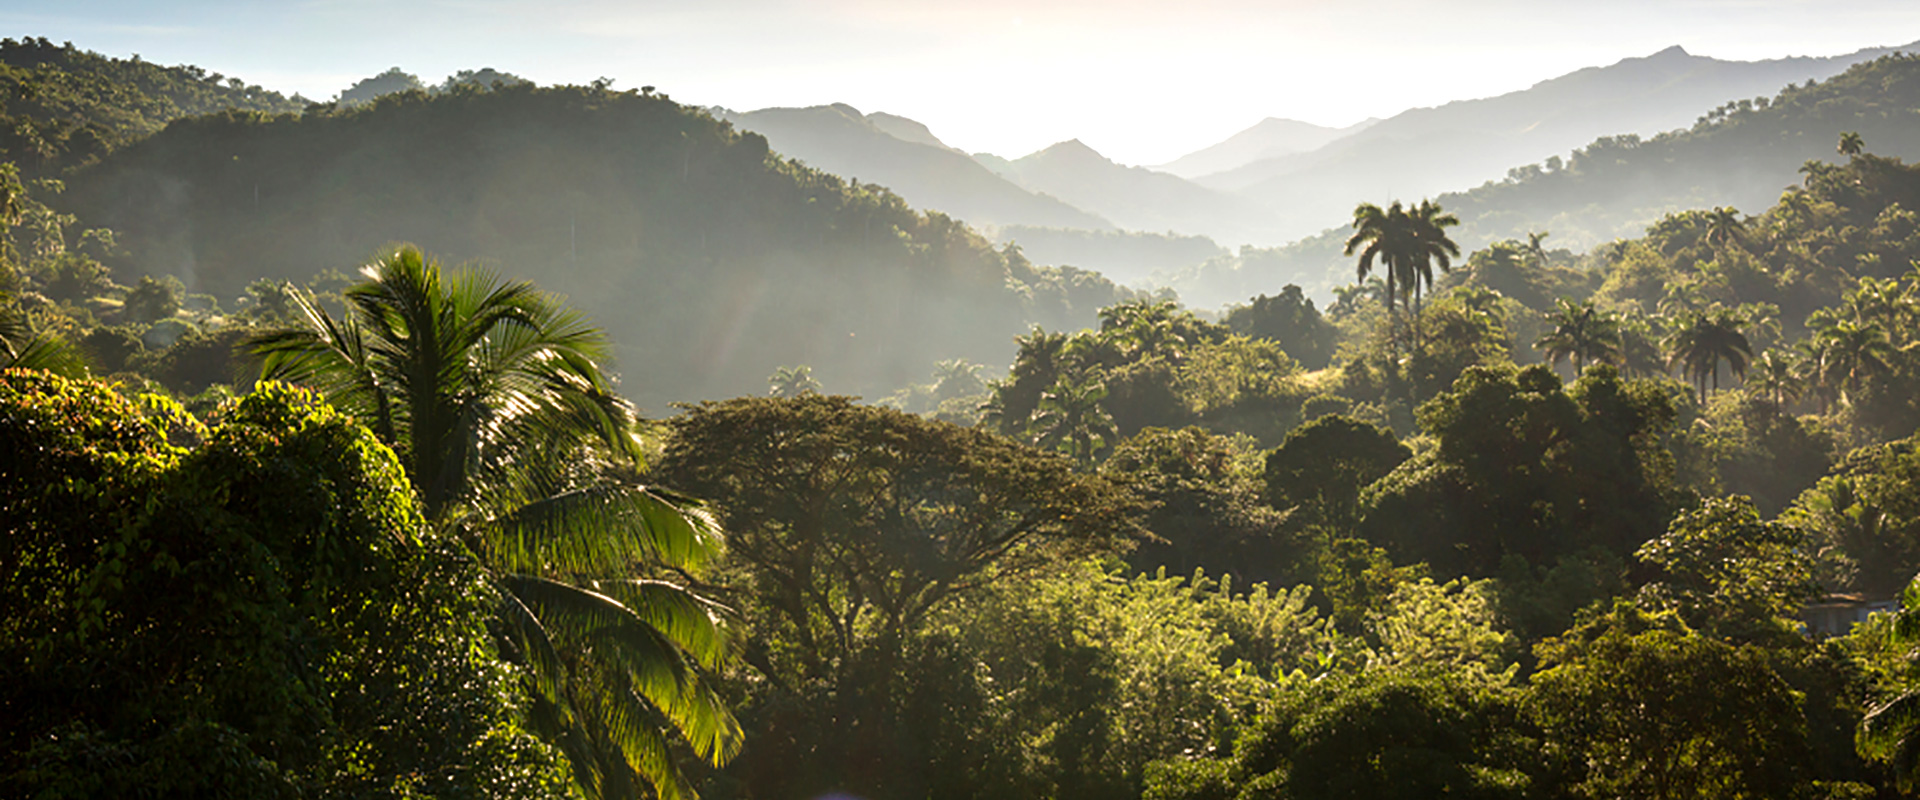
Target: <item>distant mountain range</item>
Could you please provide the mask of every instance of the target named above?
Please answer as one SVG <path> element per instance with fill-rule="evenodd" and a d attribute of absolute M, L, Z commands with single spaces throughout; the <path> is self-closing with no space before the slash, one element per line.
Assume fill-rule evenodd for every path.
<path fill-rule="evenodd" d="M 1318 149 L 1336 140 L 1368 128 L 1381 120 L 1371 118 L 1344 128 L 1334 128 L 1293 120 L 1270 117 L 1220 142 L 1151 169 L 1192 179 L 1236 169 L 1258 161 L 1302 153 Z"/>
<path fill-rule="evenodd" d="M 1862 63 L 1818 84 L 1796 84 L 1772 96 L 1713 107 L 1691 127 L 1644 138 L 1633 134 L 1601 136 L 1555 163 L 1523 165 L 1506 177 L 1462 192 L 1440 193 L 1435 199 L 1462 220 L 1452 235 L 1467 252 L 1499 239 L 1520 239 L 1530 232 L 1551 232 L 1551 246 L 1587 249 L 1614 239 L 1638 237 L 1665 213 L 1730 206 L 1753 215 L 1773 205 L 1807 171 L 1821 169 L 1810 161 L 1837 161 L 1836 144 L 1843 133 L 1860 133 L 1870 155 L 1920 160 L 1920 56 L 1890 56 Z M 1341 244 L 1351 231 L 1340 225 L 1280 248 L 1245 248 L 1164 278 L 1191 306 L 1213 307 L 1296 282 L 1323 298 L 1333 286 L 1353 281 L 1355 259 L 1341 255 Z M 1882 220 L 1879 226 L 1914 231 L 1910 212 Z M 1920 207 L 1920 197 L 1901 204 Z"/>
<path fill-rule="evenodd" d="M 1221 244 L 1275 246 L 1339 224 L 1361 201 L 1413 200 L 1461 191 L 1502 178 L 1514 167 L 1567 154 L 1601 137 L 1628 134 L 1644 137 L 1693 125 L 1705 111 L 1739 99 L 1769 96 L 1789 84 L 1828 79 L 1855 64 L 1916 45 L 1871 49 L 1840 56 L 1741 62 L 1694 56 L 1679 46 L 1602 67 L 1584 69 L 1497 97 L 1459 101 L 1338 129 L 1272 117 L 1223 141 L 1153 169 L 1116 164 L 1075 139 L 1014 160 L 983 152 L 967 157 L 917 121 L 885 113 L 864 114 L 845 105 L 738 112 L 716 109 L 716 115 L 766 136 L 775 150 L 827 171 L 889 186 L 918 207 L 940 209 L 994 233 L 1016 229 L 1128 230 L 1210 238 Z M 1073 241 L 1112 243 L 1111 238 L 1052 236 L 1048 254 L 1131 281 L 1145 277 L 1113 260 L 1113 247 L 1074 249 Z M 1644 224 L 1637 212 L 1609 211 L 1620 225 Z"/>
<path fill-rule="evenodd" d="M 1205 188 L 1173 174 L 1117 164 L 1078 140 L 1065 141 L 1010 162 L 984 153 L 975 157 L 997 173 L 1027 189 L 1052 196 L 1108 219 L 1126 230 L 1199 234 L 1230 243 L 1256 240 L 1271 223 L 1270 216 L 1261 206 L 1244 198 Z"/>
<path fill-rule="evenodd" d="M 719 107 L 706 109 L 717 118 L 766 137 L 773 150 L 827 172 L 890 188 L 917 207 L 937 210 L 977 226 L 1026 225 L 1098 230 L 1114 230 L 1112 222 L 1057 199 L 1031 192 L 1004 179 L 964 153 L 947 146 L 921 123 L 891 114 L 865 114 L 845 104 L 799 108 L 772 108 L 742 113 Z"/>
<path fill-rule="evenodd" d="M 1341 220 L 1358 201 L 1413 200 L 1466 189 L 1503 176 L 1509 168 L 1567 153 L 1601 136 L 1625 134 L 1648 135 L 1691 126 L 1702 113 L 1732 100 L 1772 95 L 1789 83 L 1828 79 L 1851 66 L 1899 50 L 1915 50 L 1918 42 L 1900 47 L 1867 49 L 1842 56 L 1739 62 L 1692 55 L 1676 46 L 1645 57 L 1626 59 L 1609 66 L 1584 69 L 1505 95 L 1406 111 L 1313 151 L 1266 159 L 1198 179 L 1203 186 L 1238 193 L 1266 204 L 1278 215 L 1269 240 L 1284 241 L 1303 237 Z"/>

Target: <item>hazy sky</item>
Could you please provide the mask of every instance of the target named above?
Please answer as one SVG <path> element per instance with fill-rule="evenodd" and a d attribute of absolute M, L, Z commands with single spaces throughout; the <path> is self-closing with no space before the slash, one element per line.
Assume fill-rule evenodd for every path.
<path fill-rule="evenodd" d="M 568 0 L 0 0 L 0 36 L 43 36 L 119 57 L 134 54 L 165 64 L 191 63 L 282 91 L 325 100 L 357 80 L 395 65 L 435 83 L 455 71 L 489 66 L 550 84 L 613 77 L 617 89 L 653 84 L 682 102 L 739 109 L 841 102 L 916 118 L 958 148 L 1016 156 L 1074 137 L 1123 163 L 1157 164 L 1219 140 L 1270 115 L 1336 126 L 1421 106 L 1521 89 L 1546 78 L 1679 44 L 1696 54 L 1735 59 L 1835 54 L 1920 40 L 1920 2 L 1905 0 L 1494 0 L 1327 2 L 1323 0 L 1072 0 L 1068 2 L 857 0 L 707 0 L 703 2 Z"/>

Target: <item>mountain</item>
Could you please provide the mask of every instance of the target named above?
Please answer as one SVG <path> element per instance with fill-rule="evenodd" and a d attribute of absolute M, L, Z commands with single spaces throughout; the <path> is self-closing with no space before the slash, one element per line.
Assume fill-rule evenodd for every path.
<path fill-rule="evenodd" d="M 1026 189 L 1058 198 L 1075 206 L 1096 213 L 1125 229 L 1205 235 L 1218 241 L 1246 242 L 1272 224 L 1268 214 L 1261 206 L 1230 194 L 1202 187 L 1178 176 L 1141 167 L 1124 166 L 1111 161 L 1078 140 L 1062 142 L 1016 160 L 990 159 L 984 162 Z"/>
<path fill-rule="evenodd" d="M 1407 111 L 1314 151 L 1267 159 L 1198 180 L 1202 185 L 1236 192 L 1269 205 L 1280 217 L 1269 239 L 1284 240 L 1306 235 L 1341 220 L 1358 201 L 1415 200 L 1499 179 L 1512 166 L 1562 154 L 1602 136 L 1630 134 L 1644 137 L 1693 124 L 1700 112 L 1736 99 L 1770 95 L 1786 84 L 1828 77 L 1899 48 L 1872 49 L 1830 58 L 1794 58 L 1749 62 L 1728 61 L 1692 55 L 1677 46 L 1645 57 L 1625 59 L 1613 65 L 1585 69 L 1505 95 Z"/>
<path fill-rule="evenodd" d="M 317 105 L 297 114 L 226 113 L 182 119 L 71 174 L 59 210 L 118 232 L 119 256 L 109 265 L 125 283 L 142 274 L 178 277 L 189 291 L 232 299 L 258 279 L 306 282 L 327 269 L 350 273 L 396 242 L 414 242 L 449 265 L 469 263 L 566 295 L 611 336 L 626 395 L 658 411 L 668 402 L 763 393 L 767 376 L 780 366 L 808 364 L 829 391 L 879 397 L 924 377 L 941 358 L 1007 363 L 1014 337 L 1038 323 L 1057 330 L 1093 324 L 1098 308 L 1133 295 L 1090 272 L 1040 268 L 941 212 L 917 212 L 896 194 L 778 157 L 765 139 L 655 93 L 503 85 L 393 94 L 354 107 Z"/>
<path fill-rule="evenodd" d="M 1466 191 L 1440 194 L 1435 200 L 1463 221 L 1451 234 L 1466 251 L 1533 231 L 1551 232 L 1553 247 L 1588 248 L 1619 238 L 1636 236 L 1664 215 L 1682 210 L 1731 206 L 1753 214 L 1772 205 L 1786 188 L 1823 168 L 1818 159 L 1833 159 L 1841 133 L 1859 132 L 1870 154 L 1920 161 L 1920 57 L 1895 54 L 1859 64 L 1821 84 L 1795 84 L 1773 96 L 1712 107 L 1690 127 L 1644 138 L 1632 133 L 1599 137 L 1562 160 L 1513 168 L 1508 177 Z M 1177 275 L 1169 282 L 1191 306 L 1205 307 L 1239 301 L 1257 292 L 1271 293 L 1287 283 L 1297 283 L 1324 298 L 1331 287 L 1353 281 L 1354 259 L 1339 254 L 1349 230 L 1339 226 L 1279 248 L 1244 248 Z M 1888 225 L 1908 224 L 1902 218 L 1887 220 Z"/>
<path fill-rule="evenodd" d="M 904 141 L 927 145 L 965 155 L 964 151 L 952 147 L 937 138 L 925 124 L 908 118 L 882 112 L 876 112 L 865 115 L 864 119 L 882 132 Z"/>
<path fill-rule="evenodd" d="M 920 208 L 935 209 L 975 225 L 992 226 L 1015 224 L 1102 230 L 1113 229 L 1113 223 L 1054 198 L 1037 195 L 1000 177 L 965 154 L 946 146 L 921 124 L 905 118 L 886 114 L 865 115 L 848 105 L 836 104 L 804 108 L 772 108 L 746 112 L 712 109 L 717 117 L 764 136 L 775 151 L 826 172 L 885 186 Z"/>
<path fill-rule="evenodd" d="M 116 59 L 76 48 L 71 44 L 56 45 L 44 38 L 0 39 L 0 160 L 16 163 L 27 177 L 52 176 L 72 167 L 92 163 L 114 150 L 160 129 L 177 118 L 231 109 L 275 113 L 296 111 L 308 104 L 302 97 L 289 98 L 241 80 L 187 66 L 166 67 L 136 59 Z"/>
<path fill-rule="evenodd" d="M 1262 160 L 1311 151 L 1371 126 L 1380 120 L 1371 118 L 1344 128 L 1333 128 L 1294 120 L 1269 117 L 1225 140 L 1151 169 L 1191 179 L 1228 171 Z"/>

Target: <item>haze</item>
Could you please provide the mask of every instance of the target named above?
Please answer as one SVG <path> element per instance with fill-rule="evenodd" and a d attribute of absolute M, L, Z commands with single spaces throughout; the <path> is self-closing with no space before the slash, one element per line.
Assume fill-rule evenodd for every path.
<path fill-rule="evenodd" d="M 207 0 L 71 0 L 54 3 L 0 3 L 0 27 L 169 64 L 191 62 L 284 92 L 325 100 L 359 79 L 396 65 L 431 82 L 461 69 L 491 66 L 546 83 L 582 83 L 605 76 L 622 86 L 656 85 L 682 102 L 742 109 L 842 102 L 919 119 L 956 148 L 1015 156 L 1075 137 L 1123 164 L 1161 164 L 1273 115 L 1333 126 L 1416 107 L 1516 90 L 1569 71 L 1680 44 L 1696 54 L 1732 59 L 1834 54 L 1911 38 L 1920 30 L 1920 4 L 1890 0 L 1854 2 L 1702 0 L 1554 3 L 1484 0 L 1440 4 L 1407 0 L 1368 3 L 1195 1 L 902 3 L 883 0 L 717 0 L 701 3 L 497 0 L 321 0 L 268 4 Z"/>

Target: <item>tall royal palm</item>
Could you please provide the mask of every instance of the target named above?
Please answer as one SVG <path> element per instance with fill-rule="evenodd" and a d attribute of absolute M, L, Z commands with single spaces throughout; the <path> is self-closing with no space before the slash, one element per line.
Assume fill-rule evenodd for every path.
<path fill-rule="evenodd" d="M 558 745 L 572 761 L 576 783 L 589 797 L 635 796 L 644 780 L 663 799 L 693 794 L 673 757 L 669 730 L 702 757 L 719 764 L 738 750 L 741 730 L 701 673 L 719 667 L 729 652 L 713 607 L 675 583 L 642 578 L 649 568 L 697 572 L 719 551 L 719 531 L 695 504 L 638 482 L 634 414 L 599 367 L 605 337 L 578 315 L 526 283 L 509 283 L 473 272 L 446 274 L 414 248 L 405 248 L 365 268 L 366 281 L 346 291 L 346 313 L 338 320 L 304 296 L 298 299 L 299 324 L 252 340 L 266 377 L 308 384 L 363 418 L 400 454 L 430 521 L 464 541 L 488 570 L 497 590 L 504 650 L 525 664 L 533 680 L 532 726 Z"/>
<path fill-rule="evenodd" d="M 1452 260 L 1460 255 L 1459 246 L 1446 235 L 1446 229 L 1460 224 L 1457 218 L 1429 200 L 1425 200 L 1410 209 L 1395 200 L 1384 210 L 1370 203 L 1362 203 L 1356 208 L 1352 225 L 1355 232 L 1347 241 L 1343 252 L 1350 257 L 1358 252 L 1357 278 L 1365 282 L 1378 261 L 1385 275 L 1388 312 L 1391 319 L 1397 298 L 1408 306 L 1417 319 L 1419 300 L 1425 288 L 1432 284 L 1436 265 L 1443 272 L 1450 271 Z"/>
<path fill-rule="evenodd" d="M 1547 322 L 1554 326 L 1552 330 L 1535 343 L 1553 365 L 1562 361 L 1570 358 L 1576 375 L 1590 362 L 1618 363 L 1622 355 L 1622 339 L 1619 320 L 1615 315 L 1600 311 L 1590 302 L 1577 304 L 1566 298 L 1559 298 L 1555 311 L 1547 315 Z"/>
<path fill-rule="evenodd" d="M 1741 329 L 1747 321 L 1731 310 L 1717 309 L 1710 312 L 1694 312 L 1678 321 L 1666 341 L 1670 366 L 1680 366 L 1695 383 L 1702 405 L 1707 401 L 1709 380 L 1714 390 L 1718 391 L 1718 368 L 1724 360 L 1735 375 L 1743 377 L 1752 358 L 1751 345 Z"/>
<path fill-rule="evenodd" d="M 1443 211 L 1440 205 L 1430 200 L 1422 200 L 1420 204 L 1409 209 L 1407 213 L 1407 224 L 1411 232 L 1412 248 L 1406 259 L 1406 265 L 1412 296 L 1416 341 L 1418 345 L 1420 302 L 1425 292 L 1434 283 L 1434 267 L 1438 267 L 1441 273 L 1451 272 L 1452 260 L 1460 256 L 1459 245 L 1448 237 L 1446 229 L 1459 225 L 1458 216 Z"/>
<path fill-rule="evenodd" d="M 1355 231 L 1345 243 L 1344 254 L 1348 256 L 1359 254 L 1356 274 L 1357 280 L 1364 283 L 1372 273 L 1377 261 L 1384 275 L 1386 307 L 1391 325 L 1396 313 L 1396 301 L 1411 271 L 1410 264 L 1415 247 L 1414 234 L 1405 209 L 1399 201 L 1394 201 L 1385 210 L 1371 203 L 1361 203 L 1354 211 L 1352 226 Z M 1394 335 L 1390 328 L 1389 343 L 1394 343 Z"/>

